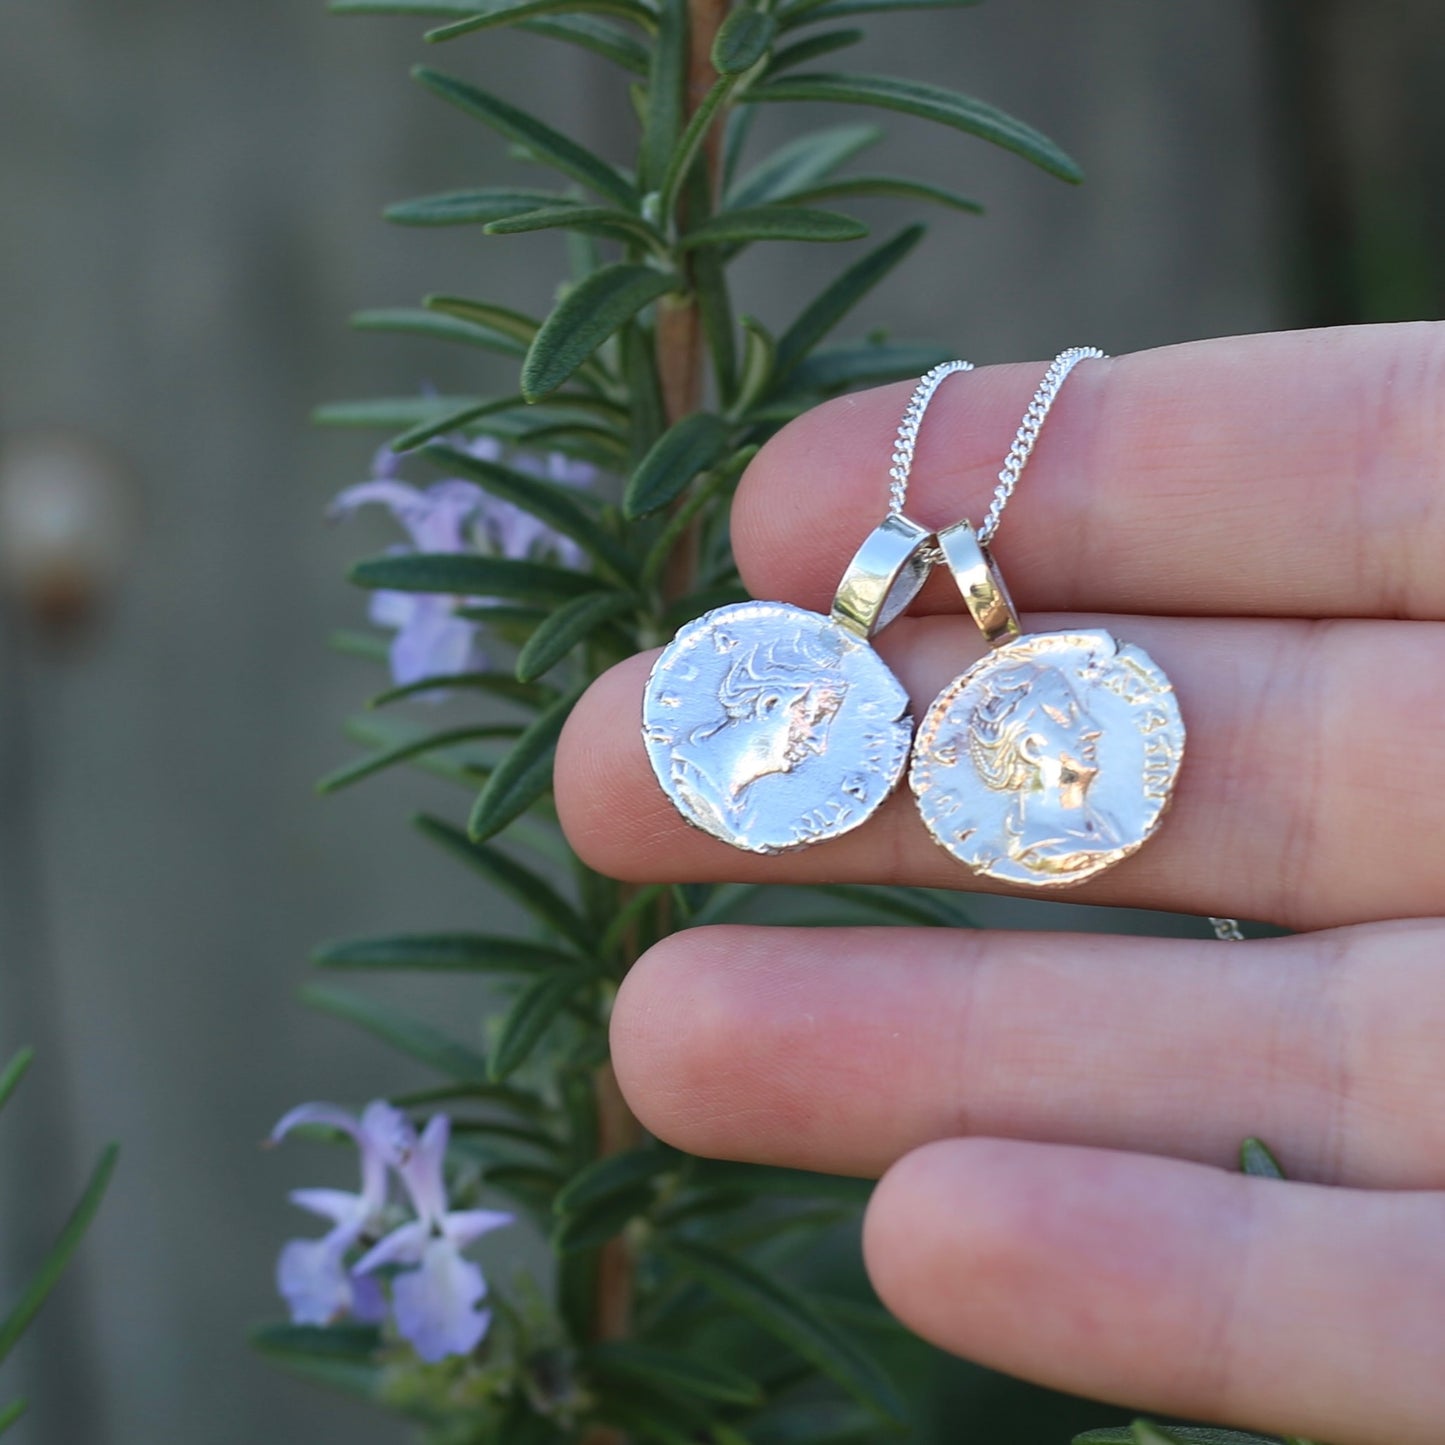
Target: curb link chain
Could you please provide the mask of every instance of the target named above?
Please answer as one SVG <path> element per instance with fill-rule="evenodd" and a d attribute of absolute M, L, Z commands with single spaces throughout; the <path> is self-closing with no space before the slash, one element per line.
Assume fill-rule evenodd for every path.
<path fill-rule="evenodd" d="M 961 359 L 938 364 L 924 374 L 915 387 L 897 431 L 890 473 L 890 515 L 901 515 L 907 499 L 907 492 L 919 429 L 929 403 L 942 381 L 954 373 L 974 370 L 973 364 Z"/>
<path fill-rule="evenodd" d="M 1072 347 L 1060 353 L 1050 365 L 1029 404 L 1009 452 L 999 473 L 995 494 L 977 534 L 980 545 L 987 546 L 996 535 L 1003 512 L 1033 451 L 1045 420 L 1065 380 L 1076 366 L 1085 359 L 1108 359 L 1099 347 Z"/>

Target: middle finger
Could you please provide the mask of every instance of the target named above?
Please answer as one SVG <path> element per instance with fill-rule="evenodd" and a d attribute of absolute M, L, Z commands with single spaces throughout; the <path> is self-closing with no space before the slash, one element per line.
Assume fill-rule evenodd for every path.
<path fill-rule="evenodd" d="M 613 1016 L 613 1058 L 629 1103 L 651 1131 L 692 1153 L 842 1173 L 876 1175 L 907 1152 L 935 1139 L 977 1135 L 1153 1152 L 1227 1166 L 1247 1135 L 1258 1134 L 1280 1151 L 1292 1176 L 1361 1186 L 1440 1189 L 1445 1182 L 1439 1109 L 1421 1106 L 1445 1085 L 1437 1039 L 1445 1017 L 1445 988 L 1438 965 L 1445 924 L 1434 921 L 1359 927 L 1251 943 L 938 929 L 712 927 L 675 934 L 639 960 L 622 987 Z"/>

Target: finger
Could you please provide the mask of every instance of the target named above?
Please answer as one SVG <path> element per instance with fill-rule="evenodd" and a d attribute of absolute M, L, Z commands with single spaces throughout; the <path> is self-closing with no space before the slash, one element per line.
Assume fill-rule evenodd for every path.
<path fill-rule="evenodd" d="M 1445 325 L 1417 323 L 1210 340 L 1080 365 L 1064 386 L 1000 530 L 996 554 L 1016 600 L 1025 608 L 1143 613 L 1445 618 L 1445 417 Z M 738 563 L 751 593 L 826 612 L 847 560 L 885 512 L 893 435 L 911 388 L 902 383 L 825 403 L 788 426 L 754 461 L 737 492 L 732 531 Z M 987 368 L 944 381 L 923 424 L 906 512 L 927 527 L 981 519 L 1022 413 L 1045 368 L 1034 363 Z M 941 574 L 920 601 L 922 610 L 960 610 L 958 590 Z"/>
<path fill-rule="evenodd" d="M 1305 928 L 1445 912 L 1445 846 L 1432 779 L 1445 769 L 1445 627 L 1439 624 L 1137 618 L 1115 623 L 1113 631 L 1144 647 L 1173 679 L 1190 736 L 1172 810 L 1154 840 L 1115 869 L 1062 895 L 1071 900 L 1241 916 Z M 641 696 L 652 657 L 643 655 L 607 673 L 581 700 L 564 732 L 557 760 L 557 801 L 564 827 L 577 853 L 601 872 L 632 879 L 783 882 L 862 881 L 1009 891 L 974 875 L 938 846 L 923 827 L 906 784 L 865 826 L 830 842 L 768 858 L 735 850 L 687 825 L 669 802 L 652 774 L 640 736 Z M 967 620 L 934 618 L 897 623 L 880 646 L 914 698 L 916 717 L 977 650 L 977 634 Z M 1080 619 L 1042 619 L 1040 626 L 1079 625 Z"/>
<path fill-rule="evenodd" d="M 1199 1165 L 1066 1147 L 981 1140 L 936 1143 L 903 1159 L 878 1186 L 867 1214 L 864 1243 L 869 1271 L 885 1303 L 911 1328 L 950 1351 L 1059 1389 L 1128 1403 L 1130 1407 L 1354 1445 L 1430 1445 L 1439 1440 L 1445 1390 L 1438 1359 L 1445 1344 L 1445 1266 L 1439 1246 L 1445 1207 L 1439 1195 L 1371 1193 L 1232 1176 Z"/>
<path fill-rule="evenodd" d="M 934 1139 L 971 1134 L 1127 1149 L 1228 1165 L 1250 1134 L 1268 1138 L 1295 1177 L 1378 1187 L 1445 1188 L 1445 1120 L 1418 1102 L 1445 1093 L 1445 1064 L 1437 1045 L 1445 1025 L 1445 979 L 1438 969 L 1445 923 L 1371 926 L 1242 945 L 1126 937 L 930 929 L 712 927 L 682 932 L 657 945 L 633 967 L 616 1001 L 612 1023 L 613 1061 L 630 1106 L 650 1131 L 693 1154 L 874 1177 L 908 1151 Z"/>

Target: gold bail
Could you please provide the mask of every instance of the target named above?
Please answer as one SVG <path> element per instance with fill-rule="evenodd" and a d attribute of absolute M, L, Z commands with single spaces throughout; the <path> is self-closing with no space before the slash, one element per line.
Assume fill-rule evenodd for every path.
<path fill-rule="evenodd" d="M 963 520 L 936 534 L 938 545 L 960 591 L 970 614 L 990 646 L 998 646 L 1021 634 L 1021 626 L 1004 582 L 990 555 L 968 520 Z"/>

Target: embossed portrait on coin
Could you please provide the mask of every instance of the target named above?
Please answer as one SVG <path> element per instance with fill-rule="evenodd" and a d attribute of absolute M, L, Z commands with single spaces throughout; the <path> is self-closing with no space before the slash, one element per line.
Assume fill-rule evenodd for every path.
<path fill-rule="evenodd" d="M 1104 730 L 1086 704 L 1087 691 L 1076 686 L 1067 671 L 1031 660 L 978 679 L 978 696 L 963 734 L 969 760 L 986 788 L 1012 796 L 1004 825 L 1009 856 L 1034 873 L 1070 873 L 1087 864 L 1088 855 L 1110 852 L 1121 846 L 1122 833 L 1118 822 L 1100 806 L 1094 786 L 1100 775 L 1099 744 Z"/>
<path fill-rule="evenodd" d="M 715 712 L 674 743 L 673 777 L 700 810 L 727 820 L 746 808 L 748 790 L 763 778 L 792 771 L 827 750 L 830 729 L 847 695 L 849 684 L 841 669 L 841 652 L 801 635 L 745 644 L 719 634 L 718 650 L 736 650 L 717 688 Z"/>

